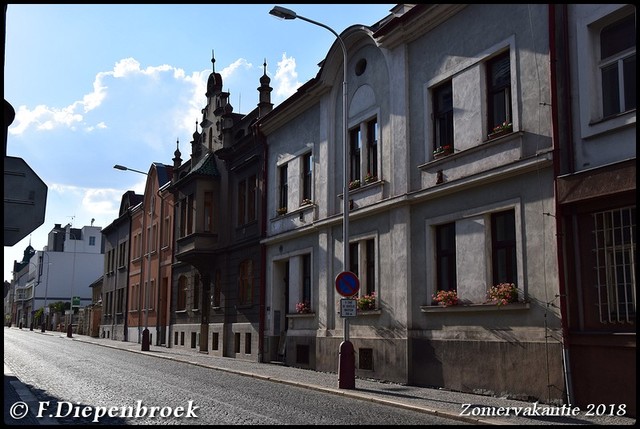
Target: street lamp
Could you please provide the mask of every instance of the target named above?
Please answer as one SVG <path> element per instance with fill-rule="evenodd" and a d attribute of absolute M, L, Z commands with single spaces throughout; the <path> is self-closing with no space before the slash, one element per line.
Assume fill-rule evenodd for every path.
<path fill-rule="evenodd" d="M 145 297 L 144 300 L 145 311 L 144 324 L 144 329 L 142 333 L 141 351 L 150 351 L 150 338 L 148 326 L 149 300 L 149 290 L 151 278 L 151 235 L 153 220 L 153 215 L 155 200 L 155 196 L 151 195 L 151 206 L 149 209 L 149 216 L 150 220 L 147 240 L 148 244 L 147 251 L 147 281 L 145 285 L 144 292 Z M 124 171 L 132 171 L 148 176 L 145 172 L 117 164 L 113 168 Z"/>
<path fill-rule="evenodd" d="M 132 171 L 145 175 L 147 175 L 148 174 L 142 171 L 130 168 L 117 164 L 116 163 L 113 168 L 124 171 Z"/>
<path fill-rule="evenodd" d="M 49 262 L 49 254 L 45 251 L 43 251 L 42 254 L 47 257 L 47 261 L 46 270 L 47 270 L 45 280 L 45 289 L 44 306 L 43 311 L 41 328 L 41 332 L 45 333 L 47 322 L 47 318 L 49 311 L 47 306 L 48 302 L 48 281 L 50 266 L 53 264 Z"/>
<path fill-rule="evenodd" d="M 69 324 L 67 328 L 67 337 L 72 339 L 73 335 L 73 320 L 74 308 L 73 304 L 74 300 L 73 291 L 74 293 L 75 279 L 75 272 L 77 244 L 78 237 L 76 235 L 72 230 L 72 223 L 68 224 L 69 230 L 69 239 L 73 238 L 74 245 L 73 256 L 72 274 L 71 289 L 71 298 L 69 320 Z M 72 217 L 72 221 L 76 217 Z"/>
<path fill-rule="evenodd" d="M 274 16 L 282 19 L 289 20 L 297 18 L 326 29 L 335 35 L 341 46 L 343 53 L 343 89 L 342 93 L 343 97 L 342 109 L 343 117 L 342 123 L 343 129 L 343 238 L 343 272 L 348 271 L 349 255 L 349 158 L 347 96 L 347 50 L 343 40 L 332 28 L 324 24 L 302 16 L 289 9 L 278 6 L 275 6 L 269 13 Z M 355 389 L 355 358 L 353 346 L 349 340 L 349 330 L 348 317 L 343 317 L 344 321 L 344 341 L 340 344 L 339 359 L 339 388 L 350 389 Z"/>

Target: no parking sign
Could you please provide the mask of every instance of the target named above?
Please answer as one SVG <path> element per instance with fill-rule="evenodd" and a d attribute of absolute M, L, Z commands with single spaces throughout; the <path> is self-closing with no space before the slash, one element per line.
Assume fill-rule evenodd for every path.
<path fill-rule="evenodd" d="M 350 297 L 358 293 L 360 285 L 359 284 L 359 280 L 356 274 L 352 272 L 347 271 L 343 271 L 337 275 L 335 280 L 336 288 L 337 292 L 344 297 Z"/>

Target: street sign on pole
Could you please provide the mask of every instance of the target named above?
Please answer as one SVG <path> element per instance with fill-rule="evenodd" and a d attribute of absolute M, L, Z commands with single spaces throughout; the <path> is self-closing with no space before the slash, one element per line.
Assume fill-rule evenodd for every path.
<path fill-rule="evenodd" d="M 359 284 L 359 280 L 356 274 L 352 272 L 348 271 L 343 271 L 337 275 L 335 280 L 336 288 L 337 292 L 344 297 L 350 297 L 358 293 L 360 285 Z"/>
<path fill-rule="evenodd" d="M 4 161 L 4 246 L 13 246 L 44 223 L 47 192 L 47 186 L 22 158 L 5 156 Z"/>
<path fill-rule="evenodd" d="M 340 317 L 356 317 L 357 313 L 357 302 L 355 299 L 345 298 L 341 298 L 340 301 Z"/>

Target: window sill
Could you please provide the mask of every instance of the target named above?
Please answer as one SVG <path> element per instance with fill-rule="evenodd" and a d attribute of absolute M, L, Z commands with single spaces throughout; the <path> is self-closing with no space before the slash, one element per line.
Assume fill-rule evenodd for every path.
<path fill-rule="evenodd" d="M 295 319 L 296 318 L 311 318 L 315 317 L 315 313 L 313 312 L 311 313 L 292 313 L 286 314 L 286 317 Z"/>
<path fill-rule="evenodd" d="M 445 306 L 436 305 L 434 306 L 428 305 L 420 307 L 421 312 L 425 313 L 462 312 L 512 311 L 515 310 L 528 310 L 530 307 L 530 303 L 526 302 L 519 302 L 499 306 L 495 304 L 476 304 Z"/>
<path fill-rule="evenodd" d="M 380 309 L 374 309 L 370 310 L 357 310 L 357 316 L 365 316 L 380 315 L 382 314 L 382 310 Z"/>

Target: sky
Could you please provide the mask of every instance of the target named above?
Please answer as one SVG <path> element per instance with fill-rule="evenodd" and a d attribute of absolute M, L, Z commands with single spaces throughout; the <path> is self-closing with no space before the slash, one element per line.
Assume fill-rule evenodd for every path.
<path fill-rule="evenodd" d="M 113 169 L 115 163 L 147 173 L 152 162 L 171 164 L 177 146 L 183 155 L 190 153 L 190 142 L 206 102 L 206 83 L 213 66 L 223 79 L 223 90 L 228 92 L 235 113 L 248 113 L 257 107 L 259 80 L 266 68 L 272 86 L 271 100 L 276 106 L 293 94 L 298 87 L 314 77 L 336 38 L 329 30 L 299 19 L 283 20 L 268 14 L 274 5 L 279 5 L 295 11 L 298 15 L 327 25 L 339 34 L 352 25 L 371 25 L 386 17 L 395 4 L 272 4 L 162 4 L 152 5 L 130 4 L 43 5 L 9 4 L 6 11 L 6 36 L 4 66 L 4 98 L 15 108 L 15 118 L 8 130 L 6 155 L 23 159 L 48 187 L 44 223 L 15 245 L 4 248 L 4 280 L 11 281 L 14 260 L 21 261 L 26 246 L 42 251 L 54 224 L 71 224 L 77 229 L 91 224 L 105 228 L 117 218 L 122 195 L 129 190 L 142 194 L 146 177 L 138 172 Z"/>

